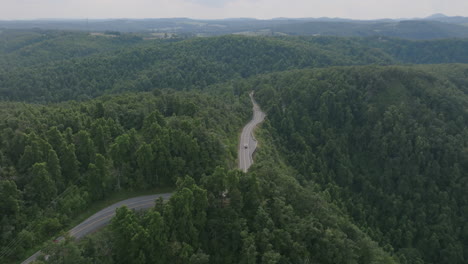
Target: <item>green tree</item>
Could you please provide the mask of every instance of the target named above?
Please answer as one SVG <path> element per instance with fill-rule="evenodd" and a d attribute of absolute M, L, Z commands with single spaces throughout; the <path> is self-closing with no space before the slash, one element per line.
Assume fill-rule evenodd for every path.
<path fill-rule="evenodd" d="M 157 175 L 155 175 L 154 164 L 154 157 L 152 148 L 150 144 L 143 143 L 137 151 L 136 155 L 139 171 L 143 179 L 142 186 L 148 184 L 151 186 L 155 186 L 159 183 L 158 180 L 159 180 Z"/>
<path fill-rule="evenodd" d="M 60 191 L 64 190 L 65 186 L 61 171 L 60 162 L 56 153 L 53 149 L 50 149 L 48 154 L 47 157 L 47 168 L 49 172 L 57 187 L 58 191 Z"/>
<path fill-rule="evenodd" d="M 131 157 L 130 135 L 125 134 L 120 136 L 115 139 L 115 143 L 111 145 L 110 151 L 114 165 L 117 169 L 117 173 L 116 182 L 117 189 L 121 189 L 121 181 L 124 173 L 124 169 L 129 163 L 129 157 Z"/>
<path fill-rule="evenodd" d="M 83 257 L 80 250 L 70 237 L 67 237 L 66 239 L 58 243 L 49 242 L 43 251 L 43 255 L 44 254 L 48 255 L 46 263 L 61 264 L 82 264 L 89 263 L 89 260 Z"/>
<path fill-rule="evenodd" d="M 102 119 L 98 119 L 93 125 L 91 129 L 91 136 L 92 138 L 97 151 L 100 154 L 105 155 L 107 152 L 108 147 L 111 140 L 110 132 L 109 132 L 104 120 Z"/>
<path fill-rule="evenodd" d="M 240 256 L 240 263 L 243 264 L 253 264 L 257 263 L 257 254 L 254 236 L 245 231 L 244 230 L 241 234 L 242 238 L 243 236 L 242 243 L 242 250 Z"/>
<path fill-rule="evenodd" d="M 111 188 L 110 183 L 110 175 L 108 166 L 108 162 L 106 161 L 105 157 L 100 154 L 96 154 L 96 164 L 90 163 L 87 174 L 88 189 L 93 200 L 98 200 L 103 198 L 107 195 Z"/>
<path fill-rule="evenodd" d="M 13 216 L 17 215 L 20 211 L 20 206 L 21 194 L 16 185 L 14 181 L 10 180 L 2 180 L 0 183 L 0 208 L 2 215 L 7 216 Z"/>
<path fill-rule="evenodd" d="M 116 235 L 115 240 L 115 263 L 145 263 L 146 258 L 149 254 L 148 248 L 149 238 L 149 233 L 140 224 L 134 213 L 126 207 L 122 207 L 116 210 L 116 215 L 112 221 L 111 227 Z"/>
<path fill-rule="evenodd" d="M 51 145 L 56 152 L 58 156 L 62 156 L 65 152 L 65 149 L 67 145 L 64 138 L 62 134 L 58 129 L 56 126 L 50 128 L 47 132 L 47 140 Z"/>
<path fill-rule="evenodd" d="M 47 206 L 50 201 L 56 197 L 57 193 L 57 189 L 54 182 L 51 177 L 47 169 L 47 163 L 36 163 L 31 170 L 30 174 L 32 179 L 30 183 L 26 187 L 26 194 L 30 201 L 42 207 Z"/>
<path fill-rule="evenodd" d="M 62 175 L 63 175 L 67 184 L 69 184 L 75 182 L 79 177 L 80 176 L 79 171 L 79 162 L 77 159 L 75 152 L 75 145 L 73 144 L 69 144 L 65 149 L 65 151 L 60 159 L 62 171 Z"/>
<path fill-rule="evenodd" d="M 169 260 L 167 252 L 168 246 L 167 228 L 165 224 L 164 219 L 159 212 L 149 211 L 145 217 L 145 221 L 147 224 L 147 228 L 149 235 L 149 243 L 148 248 L 151 248 L 150 253 L 149 260 L 157 260 L 163 263 Z"/>
<path fill-rule="evenodd" d="M 95 159 L 96 152 L 93 141 L 92 141 L 90 136 L 88 132 L 86 131 L 81 130 L 75 135 L 75 139 L 76 151 L 75 151 L 78 161 L 79 161 L 81 166 L 81 170 L 84 171 L 88 168 L 88 165 L 92 162 L 94 162 L 94 157 Z"/>

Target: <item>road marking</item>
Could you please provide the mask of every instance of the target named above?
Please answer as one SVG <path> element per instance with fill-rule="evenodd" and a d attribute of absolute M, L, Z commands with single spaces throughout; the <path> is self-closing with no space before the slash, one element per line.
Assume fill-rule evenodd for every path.
<path fill-rule="evenodd" d="M 143 200 L 139 201 L 135 201 L 127 204 L 126 205 L 125 200 L 117 203 L 122 203 L 122 206 L 112 207 L 116 205 L 115 204 L 110 206 L 107 208 L 91 216 L 83 222 L 80 224 L 85 224 L 86 222 L 91 221 L 106 213 L 110 212 L 120 207 L 125 205 L 127 206 L 134 205 L 132 204 L 143 202 L 155 200 L 154 198 L 150 198 L 148 199 Z M 158 196 L 156 199 L 159 198 Z M 160 197 L 162 197 L 161 195 Z M 110 207 L 112 208 L 109 208 Z"/>
<path fill-rule="evenodd" d="M 96 220 L 84 226 L 77 230 L 70 230 L 70 235 L 72 235 L 72 236 L 78 233 L 92 225 L 96 224 L 114 216 L 115 216 L 115 211 L 116 209 L 121 208 L 119 207 L 117 208 L 115 208 L 114 211 L 110 214 Z M 155 198 L 152 203 L 147 203 L 139 205 L 133 206 L 135 207 L 130 207 L 124 204 L 124 205 L 121 206 L 126 206 L 130 208 L 128 209 L 135 209 L 141 207 L 142 207 L 153 204 L 154 202 L 157 198 Z M 150 200 L 145 200 L 142 202 L 148 201 Z M 134 204 L 136 203 L 131 203 Z"/>
<path fill-rule="evenodd" d="M 96 220 L 84 226 L 77 230 L 73 231 L 73 228 L 70 232 L 70 235 L 73 236 L 78 233 L 92 225 L 96 224 L 105 220 L 114 216 L 115 214 L 115 212 L 107 216 Z"/>

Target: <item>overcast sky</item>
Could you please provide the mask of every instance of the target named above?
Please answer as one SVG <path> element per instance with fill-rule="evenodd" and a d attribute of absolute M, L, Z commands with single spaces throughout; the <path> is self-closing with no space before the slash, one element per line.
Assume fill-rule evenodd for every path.
<path fill-rule="evenodd" d="M 468 0 L 0 0 L 0 20 L 46 18 L 158 18 L 181 17 L 215 19 L 220 18 L 232 18 L 247 17 L 265 19 L 280 17 L 337 17 L 359 19 L 424 17 L 436 13 L 442 13 L 452 16 L 457 15 L 468 16 Z"/>

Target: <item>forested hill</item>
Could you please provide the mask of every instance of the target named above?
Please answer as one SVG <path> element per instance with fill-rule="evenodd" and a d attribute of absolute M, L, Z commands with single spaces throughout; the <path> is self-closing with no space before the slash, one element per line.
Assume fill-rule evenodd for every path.
<path fill-rule="evenodd" d="M 300 172 L 299 180 L 316 182 L 332 197 L 333 201 L 352 217 L 353 221 L 384 247 L 394 249 L 402 263 L 466 263 L 468 248 L 468 192 L 468 128 L 468 65 L 442 65 L 438 66 L 399 67 L 349 67 L 294 71 L 268 75 L 250 80 L 250 85 L 257 88 L 256 97 L 261 105 L 267 110 L 271 128 L 277 141 L 276 147 L 287 157 L 288 163 Z"/>
<path fill-rule="evenodd" d="M 7 69 L 0 73 L 0 98 L 11 100 L 23 100 L 40 102 L 90 98 L 106 93 L 113 93 L 130 90 L 137 91 L 146 91 L 155 88 L 172 88 L 177 89 L 202 88 L 214 83 L 221 82 L 231 79 L 251 76 L 256 74 L 290 69 L 317 66 L 372 63 L 376 62 L 387 63 L 392 61 L 378 52 L 364 47 L 358 47 L 359 52 L 351 54 L 324 49 L 313 43 L 296 42 L 286 39 L 264 38 L 252 38 L 236 36 L 216 37 L 218 38 L 195 39 L 164 45 L 156 45 L 150 48 L 133 48 L 109 55 L 99 55 L 36 67 L 27 67 L 14 70 Z M 364 58 L 359 55 L 367 54 Z"/>
<path fill-rule="evenodd" d="M 463 264 L 468 260 L 468 178 L 468 65 L 468 40 L 413 41 L 389 38 L 287 37 L 261 37 L 227 36 L 206 38 L 151 40 L 114 32 L 98 36 L 75 32 L 5 32 L 0 47 L 0 262 L 8 263 L 30 255 L 42 243 L 56 237 L 93 206 L 123 192 L 154 191 L 166 187 L 174 191 L 171 200 L 164 204 L 160 201 L 145 214 L 120 209 L 108 230 L 76 243 L 67 237 L 63 243 L 49 243 L 44 250 L 51 258 L 38 263 L 204 263 L 263 263 L 274 264 L 307 263 L 335 264 L 342 263 Z M 257 131 L 260 144 L 254 164 L 246 174 L 234 169 L 239 129 L 249 120 L 251 109 L 248 93 L 253 90 L 261 107 L 267 112 L 267 119 Z"/>
<path fill-rule="evenodd" d="M 212 38 L 199 38 L 171 43 L 154 42 L 150 47 L 140 47 L 126 48 L 110 54 L 98 54 L 81 58 L 73 57 L 64 61 L 54 61 L 36 66 L 26 67 L 13 67 L 0 70 L 0 98 L 4 100 L 14 100 L 38 102 L 60 101 L 74 99 L 82 100 L 108 93 L 117 93 L 123 91 L 146 91 L 156 88 L 171 88 L 179 90 L 196 88 L 201 89 L 211 84 L 225 82 L 232 79 L 247 77 L 262 73 L 312 67 L 321 67 L 337 65 L 388 64 L 403 63 L 425 63 L 468 62 L 468 41 L 460 40 L 429 41 L 423 42 L 376 38 L 366 39 L 348 39 L 329 37 L 274 38 L 264 37 L 259 38 L 236 36 L 224 36 Z M 18 65 L 24 65 L 25 61 L 19 61 Z M 30 60 L 35 60 L 33 55 Z"/>
<path fill-rule="evenodd" d="M 104 32 L 110 30 L 114 31 L 139 33 L 149 36 L 169 34 L 169 35 L 178 34 L 188 36 L 216 36 L 230 34 L 242 34 L 254 36 L 277 35 L 309 35 L 361 37 L 366 36 L 381 36 L 414 39 L 468 38 L 467 17 L 449 17 L 436 15 L 423 19 L 402 19 L 356 20 L 337 18 L 281 18 L 268 20 L 246 19 L 197 20 L 185 18 L 151 19 L 130 19 L 76 20 L 60 20 L 0 21 L 0 28 L 15 29 L 29 29 L 33 28 L 99 32 Z"/>
<path fill-rule="evenodd" d="M 109 34 L 90 34 L 83 32 L 76 32 L 49 30 L 37 30 L 0 30 L 0 68 L 4 68 L 8 69 L 12 68 L 46 64 L 50 62 L 59 61 L 65 61 L 74 58 L 89 56 L 95 54 L 101 54 L 131 47 L 143 45 L 150 41 L 144 41 L 142 37 L 132 34 L 121 34 L 117 32 L 109 32 Z M 150 42 L 162 42 L 157 39 Z"/>
<path fill-rule="evenodd" d="M 435 21 L 411 20 L 405 21 L 393 21 L 353 22 L 330 22 L 326 21 L 316 22 L 309 22 L 290 24 L 279 25 L 274 28 L 277 31 L 292 35 L 322 35 L 326 36 L 357 37 L 367 37 L 371 36 L 392 37 L 407 39 L 422 40 L 429 40 L 451 38 L 468 38 L 468 27 L 461 25 L 452 24 Z"/>
<path fill-rule="evenodd" d="M 166 90 L 153 93 L 128 94 L 109 96 L 81 103 L 71 102 L 54 105 L 38 105 L 0 102 L 0 206 L 1 216 L 0 263 L 17 262 L 34 253 L 31 249 L 71 228 L 70 223 L 83 216 L 83 211 L 121 191 L 151 191 L 172 189 L 179 177 L 189 176 L 198 181 L 204 175 L 212 173 L 217 166 L 228 168 L 235 167 L 238 131 L 249 114 L 249 101 L 226 96 L 222 98 L 191 92 L 179 92 Z"/>

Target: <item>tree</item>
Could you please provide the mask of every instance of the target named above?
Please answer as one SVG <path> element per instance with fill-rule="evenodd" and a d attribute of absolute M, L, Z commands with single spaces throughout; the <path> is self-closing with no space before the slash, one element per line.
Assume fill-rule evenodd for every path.
<path fill-rule="evenodd" d="M 64 180 L 63 180 L 61 171 L 60 162 L 55 151 L 52 149 L 50 149 L 48 154 L 47 157 L 47 169 L 49 172 L 57 187 L 58 191 L 60 191 L 64 190 L 65 186 Z"/>
<path fill-rule="evenodd" d="M 13 239 L 15 235 L 20 235 L 15 233 L 15 226 L 17 226 L 20 219 L 21 212 L 21 208 L 20 204 L 22 200 L 21 194 L 16 185 L 14 181 L 8 180 L 0 180 L 0 211 L 2 214 L 0 220 L 0 230 L 2 230 L 0 243 L 0 247 L 4 246 Z"/>
<path fill-rule="evenodd" d="M 164 219 L 159 212 L 149 211 L 145 217 L 146 227 L 148 231 L 149 237 L 149 243 L 148 248 L 150 248 L 150 255 L 148 260 L 157 260 L 163 263 L 168 261 L 167 247 L 168 247 L 167 227 L 165 224 Z"/>
<path fill-rule="evenodd" d="M 115 139 L 115 143 L 111 145 L 111 154 L 114 164 L 117 169 L 117 178 L 116 176 L 117 181 L 116 183 L 117 189 L 121 189 L 121 182 L 123 171 L 126 164 L 128 167 L 129 159 L 131 156 L 130 136 L 127 134 L 119 136 Z"/>
<path fill-rule="evenodd" d="M 189 188 L 184 188 L 172 196 L 168 204 L 165 209 L 164 214 L 165 218 L 167 218 L 167 224 L 171 233 L 169 235 L 170 239 L 175 240 L 189 244 L 194 244 L 198 243 L 198 230 L 195 228 L 193 218 L 193 206 L 194 200 L 193 193 Z"/>
<path fill-rule="evenodd" d="M 33 164 L 39 161 L 40 163 L 40 160 L 39 155 L 33 152 L 33 150 L 31 146 L 26 146 L 24 152 L 19 161 L 19 168 L 20 172 L 24 172 L 23 173 L 27 171 L 31 168 Z"/>
<path fill-rule="evenodd" d="M 116 210 L 116 216 L 112 219 L 111 228 L 114 232 L 115 236 L 115 263 L 134 263 L 143 264 L 149 254 L 148 248 L 150 240 L 149 238 L 149 234 L 140 224 L 134 213 L 126 207 L 121 207 Z"/>
<path fill-rule="evenodd" d="M 281 255 L 278 253 L 272 250 L 269 250 L 263 254 L 261 263 L 264 264 L 275 264 L 279 262 L 281 258 Z"/>
<path fill-rule="evenodd" d="M 47 259 L 46 263 L 57 264 L 85 264 L 90 262 L 87 259 L 83 257 L 80 250 L 70 237 L 66 237 L 63 241 L 56 243 L 50 241 L 43 251 L 43 253 L 47 255 Z"/>
<path fill-rule="evenodd" d="M 240 256 L 240 263 L 243 264 L 253 264 L 257 263 L 257 254 L 254 236 L 245 231 L 244 230 L 241 234 L 242 238 L 242 250 Z"/>
<path fill-rule="evenodd" d="M 75 136 L 76 151 L 76 155 L 78 160 L 79 161 L 81 166 L 81 170 L 84 171 L 88 168 L 88 165 L 92 162 L 94 162 L 94 157 L 95 159 L 96 152 L 93 141 L 92 141 L 88 132 L 86 131 L 80 130 Z"/>
<path fill-rule="evenodd" d="M 95 164 L 90 163 L 88 167 L 87 178 L 88 186 L 88 190 L 90 194 L 92 200 L 96 201 L 102 199 L 104 196 L 104 188 L 102 179 L 100 174 Z"/>
<path fill-rule="evenodd" d="M 47 169 L 47 163 L 37 163 L 34 164 L 30 173 L 32 179 L 30 183 L 26 187 L 26 195 L 32 203 L 36 204 L 43 208 L 57 195 L 57 189 L 54 182 L 51 177 Z"/>
<path fill-rule="evenodd" d="M 159 182 L 157 174 L 155 176 L 154 163 L 154 157 L 151 145 L 143 143 L 137 151 L 136 155 L 139 171 L 143 179 L 142 186 L 149 184 L 151 186 L 156 186 Z"/>
<path fill-rule="evenodd" d="M 87 175 L 88 189 L 93 200 L 99 200 L 105 197 L 110 190 L 110 178 L 108 166 L 106 159 L 100 154 L 96 154 L 96 164 L 90 163 L 88 169 Z"/>
<path fill-rule="evenodd" d="M 79 163 L 75 154 L 75 145 L 73 144 L 69 144 L 65 149 L 65 151 L 60 159 L 61 162 L 62 174 L 65 178 L 65 182 L 68 184 L 74 183 L 79 177 Z"/>
<path fill-rule="evenodd" d="M 101 119 L 100 119 L 95 123 L 94 123 L 92 128 L 91 129 L 91 136 L 93 140 L 96 151 L 100 154 L 105 155 L 107 152 L 108 146 L 111 140 L 110 133 L 105 123 L 105 120 Z"/>
<path fill-rule="evenodd" d="M 190 259 L 189 263 L 192 264 L 206 264 L 210 263 L 210 256 L 206 254 L 201 250 L 199 250 L 191 256 Z"/>
<path fill-rule="evenodd" d="M 14 181 L 8 180 L 2 180 L 0 183 L 0 210 L 4 216 L 13 216 L 18 214 L 20 210 L 20 204 L 21 194 L 16 185 Z"/>
<path fill-rule="evenodd" d="M 52 147 L 58 155 L 58 156 L 62 156 L 64 153 L 67 145 L 64 138 L 62 134 L 58 129 L 56 126 L 50 128 L 47 132 L 47 140 Z"/>

